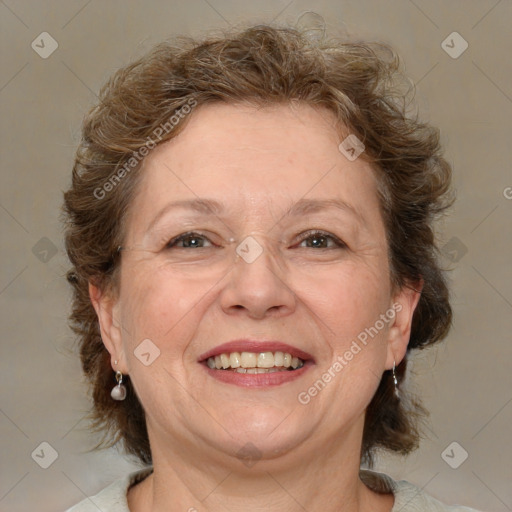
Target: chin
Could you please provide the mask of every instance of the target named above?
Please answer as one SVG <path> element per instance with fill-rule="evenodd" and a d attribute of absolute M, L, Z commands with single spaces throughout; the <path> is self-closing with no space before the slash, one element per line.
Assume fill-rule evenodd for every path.
<path fill-rule="evenodd" d="M 251 408 L 251 415 L 240 414 L 232 417 L 232 421 L 224 425 L 231 436 L 227 435 L 227 450 L 239 458 L 248 457 L 249 459 L 256 458 L 263 460 L 271 460 L 297 448 L 301 444 L 311 437 L 315 425 L 306 426 L 305 419 L 299 420 L 290 416 L 291 411 L 271 409 L 260 407 Z M 235 443 L 236 449 L 232 450 Z"/>

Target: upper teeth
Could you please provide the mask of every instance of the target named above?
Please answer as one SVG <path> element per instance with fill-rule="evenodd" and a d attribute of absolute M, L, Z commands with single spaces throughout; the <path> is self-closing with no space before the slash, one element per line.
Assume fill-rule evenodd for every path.
<path fill-rule="evenodd" d="M 274 352 L 262 352 L 258 353 L 248 352 L 241 352 L 223 353 L 214 357 L 208 358 L 207 363 L 208 367 L 213 369 L 244 368 L 267 368 L 280 367 L 296 369 L 303 366 L 304 361 L 296 357 L 292 357 L 291 354 L 278 351 Z"/>

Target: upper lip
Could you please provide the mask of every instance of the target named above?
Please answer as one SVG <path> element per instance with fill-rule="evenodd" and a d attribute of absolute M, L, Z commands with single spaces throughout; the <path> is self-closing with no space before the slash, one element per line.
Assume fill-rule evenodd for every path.
<path fill-rule="evenodd" d="M 304 361 L 313 360 L 313 356 L 310 354 L 302 350 L 281 341 L 262 341 L 243 339 L 235 340 L 219 345 L 211 349 L 199 356 L 198 362 L 201 362 L 211 357 L 217 356 L 223 353 L 242 352 L 252 352 L 256 353 L 269 352 L 274 352 L 278 351 L 290 353 L 292 357 L 298 357 Z"/>

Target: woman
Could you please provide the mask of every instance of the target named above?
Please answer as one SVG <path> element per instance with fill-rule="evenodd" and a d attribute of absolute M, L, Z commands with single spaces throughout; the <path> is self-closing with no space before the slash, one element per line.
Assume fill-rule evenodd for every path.
<path fill-rule="evenodd" d="M 424 410 L 401 388 L 410 352 L 442 340 L 450 329 L 451 313 L 445 281 L 436 260 L 432 220 L 449 205 L 450 167 L 441 155 L 437 130 L 407 116 L 396 55 L 383 45 L 346 43 L 316 44 L 294 30 L 257 26 L 216 39 L 161 44 L 142 59 L 118 71 L 101 91 L 100 103 L 86 117 L 70 190 L 65 194 L 66 246 L 73 267 L 67 276 L 75 289 L 71 323 L 80 340 L 82 366 L 92 385 L 95 426 L 105 431 L 105 444 L 119 442 L 149 468 L 128 476 L 70 510 L 75 511 L 245 510 L 371 511 L 471 510 L 444 506 L 415 486 L 360 467 L 362 462 L 371 465 L 376 448 L 407 454 L 418 445 L 417 421 Z"/>

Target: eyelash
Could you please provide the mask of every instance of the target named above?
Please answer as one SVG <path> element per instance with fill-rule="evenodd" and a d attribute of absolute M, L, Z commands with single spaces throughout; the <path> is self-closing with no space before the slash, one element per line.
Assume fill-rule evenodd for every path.
<path fill-rule="evenodd" d="M 310 238 L 316 237 L 320 238 L 321 237 L 333 241 L 337 247 L 328 247 L 326 248 L 322 247 L 321 249 L 347 248 L 347 245 L 341 240 L 335 236 L 329 233 L 317 230 L 314 230 L 303 233 L 300 237 L 299 244 Z M 188 238 L 202 238 L 207 240 L 213 244 L 206 236 L 196 232 L 188 232 L 180 235 L 172 239 L 166 244 L 165 249 L 171 249 L 175 247 L 176 243 L 182 242 Z M 187 249 L 184 247 L 178 247 L 182 249 Z"/>
<path fill-rule="evenodd" d="M 166 244 L 165 248 L 167 249 L 171 249 L 178 242 L 180 242 L 188 238 L 203 238 L 209 240 L 207 237 L 196 232 L 188 232 L 180 235 L 172 239 Z M 183 248 L 185 247 L 181 247 L 179 248 Z M 212 243 L 211 240 L 210 243 Z"/>
<path fill-rule="evenodd" d="M 299 244 L 301 243 L 309 238 L 320 237 L 328 239 L 334 242 L 337 247 L 333 247 L 321 248 L 324 249 L 347 248 L 347 245 L 341 240 L 335 236 L 329 233 L 323 231 L 315 230 L 311 230 L 301 235 Z"/>

